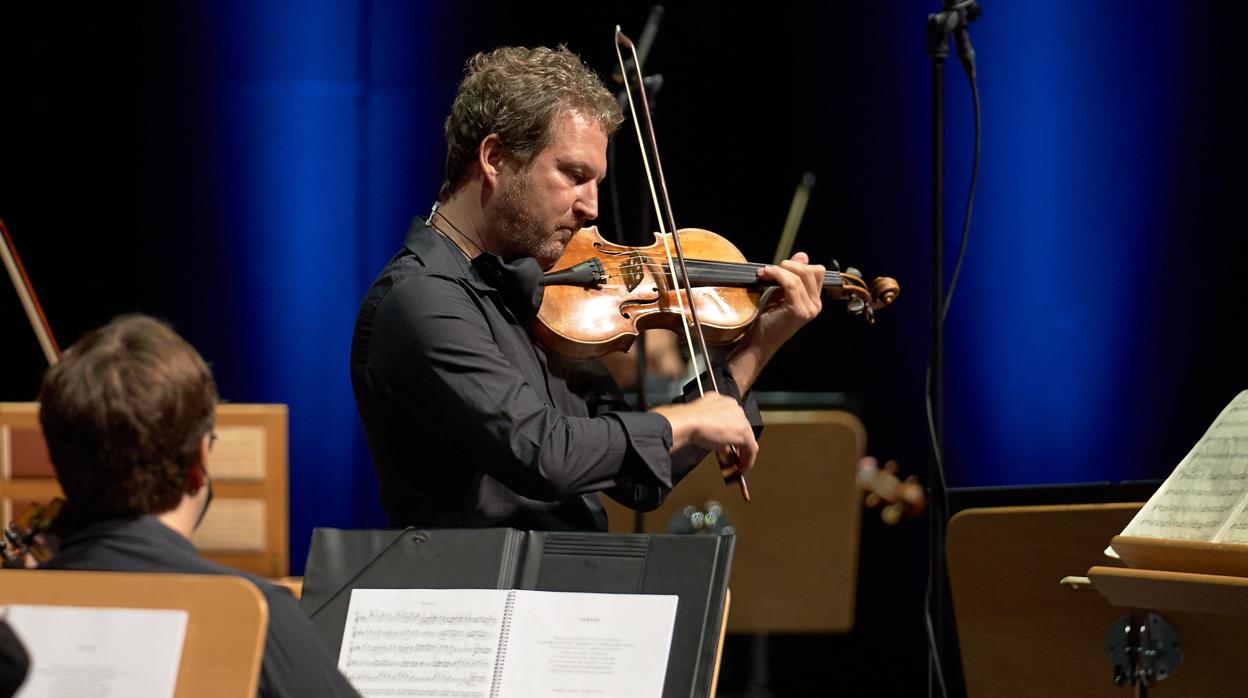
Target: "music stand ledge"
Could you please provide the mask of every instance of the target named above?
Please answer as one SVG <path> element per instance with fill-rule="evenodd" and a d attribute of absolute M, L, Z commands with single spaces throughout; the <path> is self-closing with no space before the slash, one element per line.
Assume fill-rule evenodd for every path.
<path fill-rule="evenodd" d="M 1195 573 L 1096 566 L 1088 570 L 1088 576 L 1099 593 L 1114 606 L 1157 611 L 1177 611 L 1232 616 L 1248 616 L 1248 578 Z"/>

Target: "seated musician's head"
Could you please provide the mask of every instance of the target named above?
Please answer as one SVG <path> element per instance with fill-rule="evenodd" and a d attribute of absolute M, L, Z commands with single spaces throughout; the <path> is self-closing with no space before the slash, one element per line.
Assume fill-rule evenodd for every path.
<path fill-rule="evenodd" d="M 445 178 L 439 193 L 440 208 L 448 224 L 435 223 L 445 234 L 470 238 L 468 253 L 477 244 L 506 259 L 534 256 L 543 268 L 549 268 L 561 255 L 571 235 L 598 215 L 597 189 L 606 172 L 606 144 L 623 120 L 619 104 L 594 73 L 567 49 L 505 47 L 471 57 L 444 128 L 448 149 Z"/>
<path fill-rule="evenodd" d="M 41 389 L 40 420 L 56 473 L 76 522 L 157 514 L 165 524 L 189 537 L 207 505 L 210 487 L 205 465 L 211 442 L 217 393 L 211 372 L 199 353 L 168 326 L 145 315 L 122 316 L 82 337 L 46 372 Z"/>

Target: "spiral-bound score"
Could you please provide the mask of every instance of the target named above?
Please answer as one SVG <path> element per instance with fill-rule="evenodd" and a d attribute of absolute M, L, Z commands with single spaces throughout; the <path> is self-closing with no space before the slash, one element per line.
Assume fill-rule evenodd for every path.
<path fill-rule="evenodd" d="M 515 590 L 508 592 L 502 619 L 493 679 L 489 698 L 499 698 L 502 678 L 502 670 L 505 663 L 511 625 L 511 620 L 515 604 Z"/>
<path fill-rule="evenodd" d="M 667 595 L 600 594 L 515 590 L 356 589 L 352 592 L 339 661 L 339 667 L 363 696 L 434 696 L 454 698 L 513 698 L 538 695 L 587 696 L 598 698 L 657 698 L 661 697 L 679 597 Z"/>

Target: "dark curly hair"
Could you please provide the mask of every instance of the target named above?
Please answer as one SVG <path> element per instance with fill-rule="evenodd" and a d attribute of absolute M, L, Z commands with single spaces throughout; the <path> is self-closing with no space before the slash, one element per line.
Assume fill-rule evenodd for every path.
<path fill-rule="evenodd" d="M 479 53 L 469 59 L 444 129 L 448 148 L 445 177 L 437 197 L 444 202 L 464 184 L 477 156 L 479 144 L 490 134 L 497 133 L 506 152 L 525 167 L 552 139 L 560 116 L 568 112 L 579 112 L 599 124 L 610 137 L 624 120 L 617 100 L 605 87 L 597 75 L 563 45 L 556 48 L 501 47 L 487 53 Z"/>
<path fill-rule="evenodd" d="M 197 462 L 203 437 L 212 430 L 217 394 L 211 372 L 197 351 L 165 324 L 143 315 L 122 316 L 80 338 L 44 376 L 40 396 L 40 421 L 57 477 L 76 516 L 83 520 L 164 512 L 177 506 L 185 490 L 189 469 Z"/>

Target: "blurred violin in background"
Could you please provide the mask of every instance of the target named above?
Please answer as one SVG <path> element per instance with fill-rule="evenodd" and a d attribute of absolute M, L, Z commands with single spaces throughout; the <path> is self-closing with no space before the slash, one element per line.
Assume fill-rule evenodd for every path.
<path fill-rule="evenodd" d="M 869 509 L 882 505 L 881 517 L 885 524 L 896 525 L 903 517 L 914 518 L 926 509 L 926 495 L 924 489 L 917 481 L 916 476 L 912 475 L 903 480 L 897 478 L 898 463 L 894 460 L 888 461 L 882 469 L 878 465 L 877 459 L 867 455 L 859 461 L 857 480 L 859 488 L 866 492 L 865 504 Z"/>
<path fill-rule="evenodd" d="M 34 503 L 8 523 L 3 532 L 3 540 L 0 544 L 0 554 L 3 558 L 5 567 L 33 568 L 51 559 L 57 548 L 56 536 L 52 531 L 52 527 L 66 500 L 58 497 L 45 504 Z"/>

